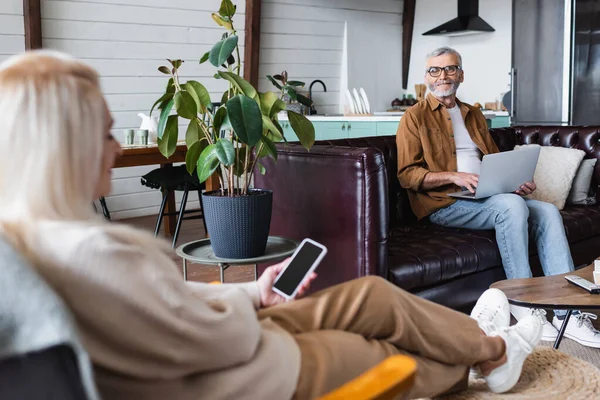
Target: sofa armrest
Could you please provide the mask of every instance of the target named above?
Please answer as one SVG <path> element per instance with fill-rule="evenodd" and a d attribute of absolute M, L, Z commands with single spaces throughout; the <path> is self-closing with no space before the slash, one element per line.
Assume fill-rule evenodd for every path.
<path fill-rule="evenodd" d="M 270 234 L 292 238 L 299 241 L 307 237 L 323 244 L 328 248 L 327 256 L 317 270 L 319 276 L 312 289 L 318 289 L 366 275 L 387 276 L 388 196 L 388 181 L 383 154 L 377 148 L 358 148 L 324 145 L 315 145 L 308 151 L 296 144 L 278 144 L 278 161 L 262 159 L 267 170 L 265 175 L 255 174 L 254 187 L 273 190 L 273 208 Z"/>

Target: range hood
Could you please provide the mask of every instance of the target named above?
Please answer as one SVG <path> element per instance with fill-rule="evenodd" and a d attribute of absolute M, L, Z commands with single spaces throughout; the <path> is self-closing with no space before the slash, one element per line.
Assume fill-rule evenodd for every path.
<path fill-rule="evenodd" d="M 495 29 L 493 28 L 478 15 L 479 9 L 479 0 L 458 0 L 458 17 L 451 20 L 422 34 L 425 35 L 461 36 L 495 31 Z"/>

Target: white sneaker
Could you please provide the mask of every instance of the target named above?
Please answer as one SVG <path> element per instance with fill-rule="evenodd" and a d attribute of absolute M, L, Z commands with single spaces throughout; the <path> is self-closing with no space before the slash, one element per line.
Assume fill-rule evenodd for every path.
<path fill-rule="evenodd" d="M 510 313 L 508 300 L 505 294 L 501 290 L 492 288 L 485 291 L 479 298 L 470 315 L 474 319 L 476 320 L 480 328 L 484 331 L 487 336 L 495 335 L 499 329 L 507 328 L 510 324 Z M 469 379 L 478 379 L 483 377 L 478 367 L 470 368 Z"/>
<path fill-rule="evenodd" d="M 564 336 L 569 338 L 585 346 L 596 348 L 600 348 L 600 332 L 593 327 L 591 319 L 592 320 L 598 319 L 596 315 L 589 313 L 582 312 L 582 313 L 571 315 L 565 331 Z M 552 324 L 559 330 L 564 320 L 560 320 L 555 316 L 553 319 Z"/>
<path fill-rule="evenodd" d="M 470 315 L 474 319 L 476 320 L 480 328 L 489 336 L 496 332 L 499 329 L 507 328 L 510 324 L 510 313 L 508 300 L 504 292 L 498 289 L 488 289 L 479 298 Z"/>
<path fill-rule="evenodd" d="M 542 334 L 542 323 L 539 317 L 531 315 L 523 318 L 515 325 L 499 331 L 499 336 L 504 339 L 506 346 L 506 350 L 507 362 L 499 367 L 493 370 L 485 379 L 491 391 L 495 393 L 503 393 L 513 388 L 517 383 L 521 375 L 523 363 L 528 356 L 539 342 Z"/>
<path fill-rule="evenodd" d="M 542 323 L 543 328 L 542 339 L 540 340 L 547 341 L 554 341 L 557 339 L 558 331 L 548 320 L 546 315 L 546 311 L 542 309 L 538 309 L 522 307 L 518 306 L 510 305 L 510 309 L 511 313 L 515 318 L 518 321 L 525 317 L 529 315 L 533 315 L 539 317 Z"/>

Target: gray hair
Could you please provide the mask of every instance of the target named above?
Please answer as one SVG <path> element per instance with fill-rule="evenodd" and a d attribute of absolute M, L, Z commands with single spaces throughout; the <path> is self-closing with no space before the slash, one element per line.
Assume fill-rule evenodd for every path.
<path fill-rule="evenodd" d="M 458 64 L 461 68 L 462 70 L 462 58 L 460 54 L 456 50 L 449 47 L 444 46 L 436 49 L 431 52 L 426 56 L 426 60 L 446 54 L 452 54 L 456 56 L 458 60 Z"/>

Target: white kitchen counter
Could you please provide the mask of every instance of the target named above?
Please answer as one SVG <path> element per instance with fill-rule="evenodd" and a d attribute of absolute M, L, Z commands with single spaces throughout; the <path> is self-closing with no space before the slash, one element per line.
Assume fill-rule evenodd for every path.
<path fill-rule="evenodd" d="M 392 122 L 399 121 L 404 113 L 402 111 L 397 113 L 389 113 L 392 115 L 386 115 L 383 113 L 375 113 L 375 115 L 359 115 L 355 116 L 337 115 L 305 115 L 310 120 L 316 122 L 334 122 L 339 121 L 362 122 L 383 122 L 387 121 Z M 504 111 L 482 111 L 486 119 L 491 119 L 502 116 L 508 116 L 508 112 Z M 278 113 L 278 119 L 281 121 L 286 121 L 288 120 L 286 112 Z"/>

